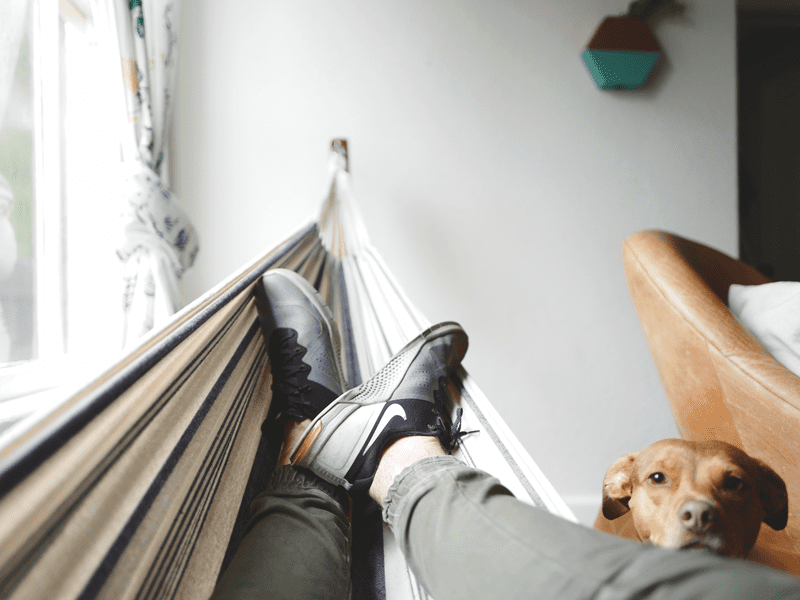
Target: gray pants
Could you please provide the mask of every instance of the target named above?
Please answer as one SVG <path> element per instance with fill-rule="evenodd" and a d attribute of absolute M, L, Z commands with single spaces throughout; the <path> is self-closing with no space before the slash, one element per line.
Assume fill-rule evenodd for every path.
<path fill-rule="evenodd" d="M 598 532 L 520 502 L 493 477 L 447 456 L 424 459 L 405 469 L 394 481 L 382 512 L 417 579 L 436 600 L 514 598 L 618 600 L 625 599 L 800 599 L 800 581 L 781 572 L 745 560 L 719 557 L 700 550 L 662 549 Z M 340 492 L 308 472 L 280 466 L 274 474 L 268 491 L 257 498 L 249 530 L 214 593 L 213 599 L 346 599 L 350 592 L 350 527 Z"/>

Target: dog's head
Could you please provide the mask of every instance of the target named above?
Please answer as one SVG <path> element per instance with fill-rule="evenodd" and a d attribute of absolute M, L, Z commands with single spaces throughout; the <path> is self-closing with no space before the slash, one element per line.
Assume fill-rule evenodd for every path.
<path fill-rule="evenodd" d="M 655 443 L 643 450 L 629 454 L 617 460 L 606 473 L 603 490 L 603 516 L 612 521 L 631 510 L 635 528 L 641 540 L 661 546 L 677 548 L 706 548 L 722 554 L 744 557 L 755 544 L 762 521 L 777 531 L 787 525 L 788 505 L 786 486 L 782 478 L 764 463 L 751 457 L 736 447 L 721 441 L 693 442 L 668 438 Z"/>

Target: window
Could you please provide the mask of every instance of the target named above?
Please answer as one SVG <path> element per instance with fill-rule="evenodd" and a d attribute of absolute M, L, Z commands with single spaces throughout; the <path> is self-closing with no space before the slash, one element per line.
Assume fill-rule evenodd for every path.
<path fill-rule="evenodd" d="M 1 66 L 4 72 L 0 76 L 0 166 L 0 173 L 8 187 L 0 190 L 0 210 L 9 221 L 0 225 L 3 238 L 0 272 L 0 364 L 18 363 L 36 358 L 38 353 L 35 333 L 36 285 L 35 256 L 36 230 L 34 206 L 34 108 L 32 79 L 31 26 L 31 14 L 20 15 L 24 21 L 12 23 L 11 27 L 20 30 L 21 37 L 17 62 Z M 11 31 L 12 47 L 16 32 Z"/>
<path fill-rule="evenodd" d="M 41 414 L 64 396 L 64 389 L 85 382 L 122 353 L 121 264 L 114 251 L 122 235 L 122 199 L 115 191 L 114 173 L 121 157 L 114 91 L 100 75 L 107 72 L 87 13 L 70 1 L 30 0 L 23 41 L 15 71 L 9 115 L 0 129 L 0 172 L 9 182 L 15 197 L 11 216 L 17 247 L 17 261 L 7 280 L 0 282 L 0 301 L 7 326 L 7 354 L 2 354 L 2 329 L 0 333 L 0 447 L 8 429 L 26 415 Z M 53 393 L 40 392 L 61 387 Z"/>

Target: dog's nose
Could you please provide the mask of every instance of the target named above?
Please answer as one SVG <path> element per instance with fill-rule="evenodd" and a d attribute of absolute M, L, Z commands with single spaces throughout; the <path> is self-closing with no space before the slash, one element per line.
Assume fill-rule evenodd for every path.
<path fill-rule="evenodd" d="M 707 531 L 712 525 L 715 515 L 714 507 L 707 502 L 699 500 L 690 500 L 681 505 L 678 513 L 681 524 L 688 530 L 696 533 Z"/>

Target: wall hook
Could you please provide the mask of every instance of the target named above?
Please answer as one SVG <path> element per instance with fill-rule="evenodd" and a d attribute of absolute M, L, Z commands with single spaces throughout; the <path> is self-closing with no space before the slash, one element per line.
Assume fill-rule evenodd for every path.
<path fill-rule="evenodd" d="M 347 146 L 347 139 L 334 139 L 331 143 L 331 150 L 340 154 L 343 156 L 345 163 L 345 171 L 349 172 L 349 160 Z"/>

